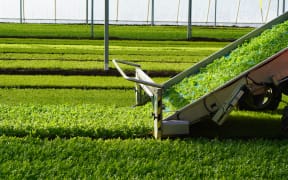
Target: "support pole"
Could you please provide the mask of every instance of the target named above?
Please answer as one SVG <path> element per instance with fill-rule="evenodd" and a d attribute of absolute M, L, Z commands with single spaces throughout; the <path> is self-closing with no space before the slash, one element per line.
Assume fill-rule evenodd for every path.
<path fill-rule="evenodd" d="M 88 2 L 89 4 L 88 0 L 86 0 L 86 24 L 88 24 L 89 12 L 88 13 L 89 9 L 89 5 Z"/>
<path fill-rule="evenodd" d="M 154 26 L 155 25 L 154 18 L 154 12 L 155 8 L 154 4 L 154 0 L 152 0 L 151 7 L 151 26 Z"/>
<path fill-rule="evenodd" d="M 23 1 L 22 6 L 22 13 L 23 15 L 22 14 L 24 24 L 25 22 L 25 0 L 21 0 Z"/>
<path fill-rule="evenodd" d="M 119 8 L 119 0 L 117 0 L 116 11 L 116 22 L 118 22 Z"/>
<path fill-rule="evenodd" d="M 104 69 L 105 71 L 109 70 L 109 0 L 105 0 L 105 16 L 104 27 L 105 25 L 104 30 Z"/>
<path fill-rule="evenodd" d="M 208 1 L 208 6 L 206 18 L 206 23 L 207 25 L 208 21 L 210 10 L 211 0 Z"/>
<path fill-rule="evenodd" d="M 238 4 L 237 8 L 236 19 L 235 23 L 237 24 L 238 22 L 239 13 L 240 9 L 241 0 L 238 0 Z"/>
<path fill-rule="evenodd" d="M 156 94 L 154 98 L 155 98 L 153 103 L 154 103 L 153 107 L 154 109 L 154 113 L 153 111 L 154 117 L 154 137 L 157 139 L 161 139 L 162 133 L 162 89 L 158 89 L 157 87 L 155 94 Z"/>
<path fill-rule="evenodd" d="M 214 14 L 215 12 L 214 17 L 214 27 L 216 27 L 217 21 L 217 0 L 215 0 L 215 10 Z"/>
<path fill-rule="evenodd" d="M 180 10 L 179 12 L 180 8 L 180 4 L 181 0 L 178 0 L 178 4 L 177 13 L 176 23 L 178 24 L 179 20 L 179 14 Z"/>
<path fill-rule="evenodd" d="M 56 25 L 57 15 L 57 0 L 54 0 L 54 22 Z"/>
<path fill-rule="evenodd" d="M 277 16 L 279 16 L 279 0 L 277 0 Z"/>
<path fill-rule="evenodd" d="M 191 40 L 192 36 L 192 0 L 189 0 L 188 9 L 188 19 L 187 34 L 187 40 Z"/>
<path fill-rule="evenodd" d="M 22 0 L 20 0 L 20 23 L 22 24 L 23 23 L 23 19 L 22 14 L 23 14 L 22 9 L 23 11 L 23 5 Z"/>
<path fill-rule="evenodd" d="M 267 22 L 270 9 L 271 5 L 271 0 L 269 0 L 267 11 L 265 19 L 265 22 Z"/>
<path fill-rule="evenodd" d="M 147 13 L 147 21 L 146 19 L 148 25 L 149 20 L 150 8 L 150 0 L 148 0 L 148 4 Z"/>
<path fill-rule="evenodd" d="M 286 6 L 285 4 L 286 0 L 283 0 L 283 6 L 282 10 L 283 14 L 285 13 L 286 9 L 285 5 Z"/>
<path fill-rule="evenodd" d="M 91 39 L 94 39 L 94 0 L 91 0 Z"/>

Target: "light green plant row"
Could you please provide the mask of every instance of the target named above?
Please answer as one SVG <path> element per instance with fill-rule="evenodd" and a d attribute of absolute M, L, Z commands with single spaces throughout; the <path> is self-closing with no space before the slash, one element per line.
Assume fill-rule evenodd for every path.
<path fill-rule="evenodd" d="M 0 59 L 2 60 L 17 59 L 15 60 L 26 59 L 51 59 L 55 58 L 59 59 L 64 60 L 72 56 L 78 60 L 104 60 L 104 51 L 103 46 L 81 45 L 62 45 L 30 44 L 0 44 Z M 189 47 L 189 45 L 183 46 L 177 46 L 177 45 L 166 47 L 141 47 L 141 42 L 138 47 L 129 47 L 129 44 L 122 44 L 122 46 L 115 46 L 111 45 L 109 49 L 110 50 L 109 55 L 113 58 L 121 59 L 122 58 L 129 60 L 138 60 L 139 56 L 143 61 L 147 60 L 148 61 L 158 61 L 162 60 L 175 62 L 177 60 L 185 58 L 185 62 L 191 62 L 191 58 L 195 60 L 195 53 L 198 56 L 207 56 L 220 49 L 217 47 Z"/>
<path fill-rule="evenodd" d="M 195 47 L 202 48 L 207 47 L 205 48 L 211 47 L 220 48 L 229 43 L 227 42 L 203 41 L 171 41 L 167 40 L 163 41 L 143 40 L 110 40 L 109 43 L 110 46 L 125 46 L 129 45 L 129 47 L 167 47 Z M 104 42 L 103 40 L 97 40 L 65 39 L 48 39 L 24 38 L 0 38 L 0 44 L 37 44 L 42 45 L 40 44 L 51 45 L 86 45 L 99 46 L 103 46 Z"/>
<path fill-rule="evenodd" d="M 122 89 L 129 88 L 129 89 L 134 88 L 134 83 L 126 80 L 121 77 L 105 76 L 70 76 L 48 75 L 36 75 L 38 76 L 32 75 L 0 75 L 0 86 L 5 87 L 29 87 L 29 86 L 37 88 L 46 87 L 64 87 L 73 88 L 73 87 L 77 88 L 81 87 L 82 88 L 104 88 L 102 89 L 118 88 Z M 164 82 L 168 78 L 163 78 L 154 78 L 155 82 L 160 83 Z"/>
<path fill-rule="evenodd" d="M 63 70 L 73 70 L 77 69 L 81 70 L 92 70 L 94 69 L 96 71 L 103 70 L 104 66 L 104 60 L 100 61 L 74 61 L 52 60 L 0 60 L 0 68 L 9 69 L 17 69 L 21 68 L 29 70 L 29 69 L 34 70 L 32 69 Z M 187 68 L 196 63 L 198 62 L 196 61 L 191 61 L 190 63 L 186 63 L 172 62 L 164 63 L 160 61 L 147 62 L 143 61 L 145 62 L 136 62 L 136 63 L 141 65 L 141 66 L 144 70 L 159 71 L 163 71 L 168 70 L 172 71 L 179 72 Z M 134 72 L 135 67 L 129 66 L 131 67 L 124 67 L 125 70 L 133 70 Z M 112 68 L 116 69 L 115 68 L 114 64 L 110 61 L 108 66 Z"/>
<path fill-rule="evenodd" d="M 103 105 L 105 106 L 110 105 L 114 105 L 120 107 L 125 107 L 123 106 L 130 107 L 135 105 L 135 97 L 133 89 L 125 90 L 119 90 L 111 89 L 107 90 L 99 89 L 93 90 L 95 89 L 52 89 L 54 88 L 48 89 L 25 89 L 9 88 L 0 89 L 0 104 L 11 105 L 27 104 L 32 105 L 30 104 L 37 105 L 51 105 L 64 104 L 68 105 L 89 104 Z"/>
<path fill-rule="evenodd" d="M 283 23 L 275 26 L 271 29 L 266 30 L 260 35 L 242 44 L 228 55 L 215 60 L 214 62 L 201 69 L 198 73 L 189 77 L 185 78 L 180 82 L 167 90 L 164 95 L 165 96 L 164 101 L 165 104 L 169 110 L 176 110 L 188 104 L 186 103 L 192 102 L 219 87 L 228 81 L 245 71 L 262 61 L 278 52 L 284 48 L 288 47 L 288 21 Z"/>
<path fill-rule="evenodd" d="M 125 140 L 117 139 L 112 139 L 108 140 L 85 138 L 80 137 L 68 139 L 57 138 L 53 140 L 33 138 L 29 137 L 23 138 L 8 137 L 2 136 L 0 139 L 0 159 L 1 179 L 93 179 L 96 177 L 99 179 L 203 179 L 284 179 L 288 176 L 287 169 L 288 160 L 287 157 L 288 149 L 287 140 L 265 140 L 261 139 L 245 140 L 190 139 L 178 140 L 169 140 L 156 141 L 152 139 L 129 139 Z"/>
<path fill-rule="evenodd" d="M 116 59 L 125 60 L 137 63 L 153 62 L 164 63 L 189 63 L 200 62 L 198 61 L 208 56 L 210 52 L 204 53 L 196 52 L 190 55 L 185 54 L 181 55 L 178 54 L 170 55 L 165 54 L 165 52 L 162 52 L 157 55 L 148 53 L 144 55 L 144 52 L 138 53 L 135 52 L 131 54 L 110 54 L 110 59 Z M 74 61 L 78 61 L 82 62 L 86 61 L 90 61 L 95 63 L 95 61 L 100 62 L 104 62 L 104 56 L 102 53 L 96 54 L 63 54 L 61 53 L 55 54 L 21 53 L 0 53 L 0 60 L 7 63 L 14 62 L 11 60 L 25 60 L 23 61 L 32 60 L 36 60 L 40 61 L 44 60 L 65 61 L 63 62 Z M 29 62 L 32 63 L 34 62 Z"/>
<path fill-rule="evenodd" d="M 150 137 L 153 129 L 153 119 L 151 115 L 152 110 L 151 103 L 144 106 L 132 107 L 131 101 L 124 102 L 127 95 L 123 94 L 112 93 L 107 96 L 102 96 L 102 99 L 107 101 L 104 103 L 94 103 L 88 100 L 86 102 L 87 95 L 79 94 L 81 100 L 72 101 L 72 96 L 68 97 L 67 103 L 62 104 L 61 99 L 58 104 L 43 101 L 39 102 L 39 97 L 37 94 L 34 100 L 22 101 L 26 99 L 15 96 L 10 98 L 15 102 L 17 97 L 19 100 L 18 104 L 12 102 L 6 103 L 4 101 L 0 103 L 0 135 L 13 136 L 29 136 L 45 138 L 53 138 L 57 136 L 62 137 L 73 137 L 78 136 L 98 138 L 115 138 Z M 276 113 L 272 114 L 260 112 L 237 112 L 232 113 L 228 120 L 223 126 L 215 128 L 215 124 L 209 126 L 209 122 L 204 121 L 205 125 L 201 129 L 201 122 L 192 126 L 191 136 L 202 137 L 279 137 L 288 137 L 287 133 L 282 133 L 280 124 L 281 114 Z M 52 96 L 48 94 L 45 98 L 49 98 L 58 97 L 55 94 Z M 124 103 L 117 103 L 121 98 Z"/>
<path fill-rule="evenodd" d="M 91 29 L 90 25 L 47 24 L 12 24 L 2 23 L 0 26 L 0 31 L 1 37 L 23 37 L 46 38 L 67 38 L 82 39 L 86 39 L 91 37 L 90 30 Z M 150 40 L 186 40 L 187 32 L 187 28 L 184 26 L 128 26 L 110 25 L 109 32 L 110 30 L 110 39 L 127 39 Z M 227 39 L 229 40 L 238 38 L 242 35 L 250 31 L 254 28 L 239 28 L 235 27 L 231 28 L 215 27 L 217 28 L 205 27 L 199 27 L 195 26 L 193 29 L 193 37 L 200 37 L 222 39 Z M 104 33 L 104 25 L 96 25 L 94 29 L 94 34 L 95 38 L 99 39 L 103 39 Z"/>
<path fill-rule="evenodd" d="M 9 52 L 21 52 L 28 53 L 26 52 L 33 53 L 63 53 L 78 54 L 83 53 L 96 54 L 104 51 L 104 46 L 98 45 L 57 45 L 35 44 L 0 44 L 0 48 L 1 48 L 0 52 Z M 217 50 L 220 48 L 206 47 L 179 47 L 175 46 L 170 47 L 140 47 L 142 46 L 134 47 L 129 47 L 126 43 L 126 47 L 124 44 L 121 46 L 110 46 L 111 53 L 115 52 L 119 54 L 123 51 L 126 52 L 132 52 L 141 50 L 142 51 L 147 51 L 152 53 L 155 52 L 155 48 L 159 51 L 165 51 L 170 54 L 172 50 L 177 51 L 181 50 L 186 51 L 194 50 L 198 51 L 203 50 L 209 50 L 213 52 L 213 50 Z"/>
<path fill-rule="evenodd" d="M 0 135 L 15 136 L 22 136 L 47 137 L 52 138 L 57 136 L 62 137 L 69 137 L 84 136 L 96 138 L 109 138 L 120 137 L 124 138 L 149 136 L 149 132 L 152 130 L 153 122 L 152 118 L 150 117 L 151 113 L 151 106 L 145 106 L 134 108 L 128 106 L 126 107 L 118 107 L 113 104 L 113 96 L 119 96 L 116 94 L 111 94 L 111 98 L 107 96 L 107 101 L 110 101 L 112 105 L 87 104 L 69 105 L 62 104 L 52 105 L 41 105 L 25 104 L 12 106 L 10 105 L 0 104 Z"/>

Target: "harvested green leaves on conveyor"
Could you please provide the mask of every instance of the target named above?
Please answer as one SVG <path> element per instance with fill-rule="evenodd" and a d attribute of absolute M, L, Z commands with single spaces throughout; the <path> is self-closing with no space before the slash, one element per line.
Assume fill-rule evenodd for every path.
<path fill-rule="evenodd" d="M 185 78 L 180 82 L 167 89 L 164 93 L 164 99 L 163 101 L 167 111 L 173 111 L 182 107 L 198 99 L 208 93 L 214 90 L 227 82 L 260 62 L 264 60 L 288 46 L 288 21 L 284 22 L 284 23 L 276 25 L 270 29 L 265 30 L 262 34 L 247 41 L 240 45 L 235 49 L 227 56 L 223 56 L 220 58 L 216 59 L 205 67 L 201 68 L 198 73 Z"/>

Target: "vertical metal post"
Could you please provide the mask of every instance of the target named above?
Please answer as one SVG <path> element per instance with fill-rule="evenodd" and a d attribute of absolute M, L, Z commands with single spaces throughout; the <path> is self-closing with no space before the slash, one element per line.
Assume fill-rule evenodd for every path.
<path fill-rule="evenodd" d="M 23 22 L 22 18 L 23 19 L 22 15 L 24 13 L 22 12 L 23 8 L 22 0 L 20 0 L 20 21 L 21 25 Z"/>
<path fill-rule="evenodd" d="M 23 1 L 22 6 L 22 15 L 23 21 L 25 24 L 25 0 L 21 0 Z"/>
<path fill-rule="evenodd" d="M 148 0 L 148 4 L 147 15 L 147 21 L 146 19 L 148 25 L 149 20 L 150 8 L 150 0 Z"/>
<path fill-rule="evenodd" d="M 105 71 L 109 70 L 109 0 L 105 0 L 105 16 L 104 27 L 105 25 L 104 30 L 104 69 Z"/>
<path fill-rule="evenodd" d="M 215 10 L 214 14 L 215 12 L 214 17 L 214 27 L 216 27 L 217 21 L 217 0 L 215 0 Z"/>
<path fill-rule="evenodd" d="M 277 0 L 277 16 L 279 16 L 279 0 Z"/>
<path fill-rule="evenodd" d="M 154 15 L 155 5 L 154 7 L 155 3 L 154 5 L 154 0 L 152 0 L 151 5 L 151 26 L 154 26 L 155 24 L 154 19 Z"/>
<path fill-rule="evenodd" d="M 283 0 L 283 6 L 282 11 L 284 14 L 286 10 L 286 6 L 285 8 L 286 4 L 285 6 L 286 0 Z"/>
<path fill-rule="evenodd" d="M 88 13 L 89 9 L 89 3 L 88 5 L 89 1 L 87 0 L 86 1 L 86 24 L 88 24 L 89 12 Z"/>
<path fill-rule="evenodd" d="M 91 39 L 94 39 L 94 0 L 91 0 Z"/>
<path fill-rule="evenodd" d="M 181 0 L 178 0 L 178 4 L 177 13 L 176 23 L 178 24 L 179 20 L 179 14 L 180 10 L 179 12 L 180 8 L 180 4 Z"/>
<path fill-rule="evenodd" d="M 136 105 L 142 105 L 143 104 L 142 97 L 143 91 L 139 84 L 137 83 L 135 83 L 135 91 L 136 101 Z M 139 76 L 136 70 L 135 78 L 138 79 L 139 79 Z"/>
<path fill-rule="evenodd" d="M 238 0 L 238 4 L 237 8 L 236 19 L 235 24 L 239 23 L 238 22 L 238 18 L 240 9 L 241 0 Z"/>
<path fill-rule="evenodd" d="M 116 22 L 118 22 L 119 8 L 119 0 L 117 0 L 116 5 Z"/>
<path fill-rule="evenodd" d="M 157 87 L 155 94 L 156 94 L 154 98 L 155 98 L 153 104 L 154 102 L 154 107 L 153 105 L 154 111 L 154 137 L 157 139 L 161 139 L 162 133 L 162 89 L 158 88 Z"/>
<path fill-rule="evenodd" d="M 189 0 L 188 9 L 188 19 L 187 34 L 187 40 L 190 40 L 192 37 L 192 0 Z"/>
<path fill-rule="evenodd" d="M 54 22 L 56 25 L 57 15 L 57 0 L 54 0 Z"/>

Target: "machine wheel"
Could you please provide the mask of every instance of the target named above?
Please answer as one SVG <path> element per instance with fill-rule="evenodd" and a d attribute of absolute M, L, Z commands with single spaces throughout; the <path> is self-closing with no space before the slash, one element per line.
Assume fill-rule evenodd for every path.
<path fill-rule="evenodd" d="M 243 96 L 239 102 L 239 109 L 244 110 L 260 111 L 269 110 L 276 110 L 282 98 L 282 93 L 280 89 L 276 87 L 271 87 L 267 89 L 267 90 L 264 94 L 258 95 L 252 95 L 252 94 L 248 92 Z"/>
<path fill-rule="evenodd" d="M 287 131 L 288 131 L 288 106 L 286 106 L 283 111 L 283 115 L 281 120 L 282 130 Z"/>

